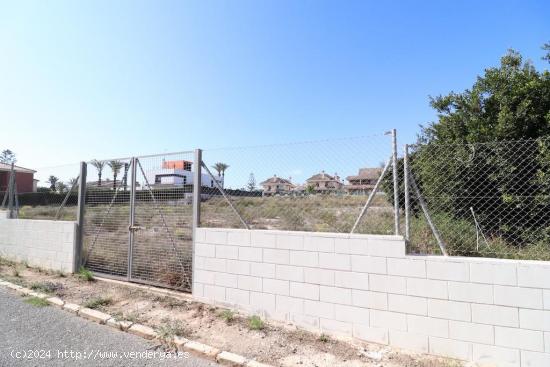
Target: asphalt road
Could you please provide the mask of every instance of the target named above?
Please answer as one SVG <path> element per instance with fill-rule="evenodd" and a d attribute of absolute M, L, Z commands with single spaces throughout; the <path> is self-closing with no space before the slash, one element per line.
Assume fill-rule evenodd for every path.
<path fill-rule="evenodd" d="M 197 367 L 217 366 L 219 365 L 194 357 L 168 358 L 156 344 L 130 334 L 117 331 L 109 327 L 84 320 L 52 306 L 38 307 L 25 303 L 22 298 L 8 290 L 0 287 L 0 366 L 108 366 L 174 366 Z"/>

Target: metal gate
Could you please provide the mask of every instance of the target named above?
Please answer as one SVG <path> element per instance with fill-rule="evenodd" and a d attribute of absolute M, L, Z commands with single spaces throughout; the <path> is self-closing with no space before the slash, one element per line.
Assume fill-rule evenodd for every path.
<path fill-rule="evenodd" d="M 93 161 L 88 166 L 88 175 L 84 229 L 84 251 L 83 262 L 87 268 L 104 276 L 187 291 L 191 291 L 192 255 L 193 152 L 175 153 L 105 161 Z M 97 175 L 101 171 L 102 180 Z"/>

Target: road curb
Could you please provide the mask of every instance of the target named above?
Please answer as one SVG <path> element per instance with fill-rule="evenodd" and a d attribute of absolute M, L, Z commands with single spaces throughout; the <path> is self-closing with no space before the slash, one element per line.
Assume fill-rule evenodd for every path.
<path fill-rule="evenodd" d="M 30 290 L 5 280 L 0 279 L 0 285 L 13 290 L 21 296 L 32 296 L 44 299 L 50 304 L 55 306 L 67 312 L 80 317 L 84 319 L 108 326 L 123 332 L 127 332 L 147 340 L 160 339 L 155 330 L 145 325 L 124 321 L 120 321 L 111 315 L 76 304 L 64 302 L 61 298 Z M 215 361 L 220 364 L 226 366 L 267 367 L 273 366 L 258 362 L 228 351 L 223 351 L 212 346 L 195 341 L 189 340 L 183 337 L 176 336 L 170 340 L 162 340 L 177 347 L 178 351 L 188 352 L 200 357 Z"/>

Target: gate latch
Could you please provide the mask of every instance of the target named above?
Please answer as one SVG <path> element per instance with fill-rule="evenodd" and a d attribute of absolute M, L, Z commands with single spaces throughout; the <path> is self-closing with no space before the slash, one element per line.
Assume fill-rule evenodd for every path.
<path fill-rule="evenodd" d="M 135 225 L 133 226 L 129 226 L 129 231 L 136 231 L 144 229 L 144 227 Z"/>

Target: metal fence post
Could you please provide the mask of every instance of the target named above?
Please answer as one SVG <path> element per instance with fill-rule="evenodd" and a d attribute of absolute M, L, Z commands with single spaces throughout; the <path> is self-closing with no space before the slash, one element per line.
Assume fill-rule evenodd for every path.
<path fill-rule="evenodd" d="M 392 153 L 393 175 L 394 197 L 394 215 L 395 235 L 399 235 L 399 200 L 398 179 L 397 156 L 397 134 L 396 129 L 391 129 L 392 141 Z"/>
<path fill-rule="evenodd" d="M 404 183 L 405 207 L 405 239 L 407 242 L 410 241 L 410 203 L 409 180 L 409 145 L 405 143 L 404 148 L 404 167 L 403 171 Z"/>
<path fill-rule="evenodd" d="M 77 228 L 75 241 L 74 246 L 74 257 L 73 272 L 77 272 L 82 264 L 83 240 L 85 207 L 86 191 L 86 184 L 87 166 L 86 162 L 80 162 L 80 172 L 78 182 L 78 195 L 77 218 Z"/>
<path fill-rule="evenodd" d="M 191 276 L 191 293 L 193 293 L 193 284 L 195 277 L 195 266 L 194 261 L 196 238 L 196 231 L 198 227 L 200 227 L 201 204 L 202 174 L 202 149 L 195 149 L 194 156 L 193 188 L 192 230 L 192 252 L 191 269 L 192 267 Z"/>
<path fill-rule="evenodd" d="M 135 224 L 135 207 L 136 189 L 136 185 L 137 159 L 133 157 L 130 162 L 131 175 L 130 192 L 130 207 L 129 230 L 128 257 L 127 279 L 130 281 L 132 277 L 133 259 L 133 252 Z M 124 187 L 126 190 L 127 174 L 127 170 L 124 176 Z"/>

